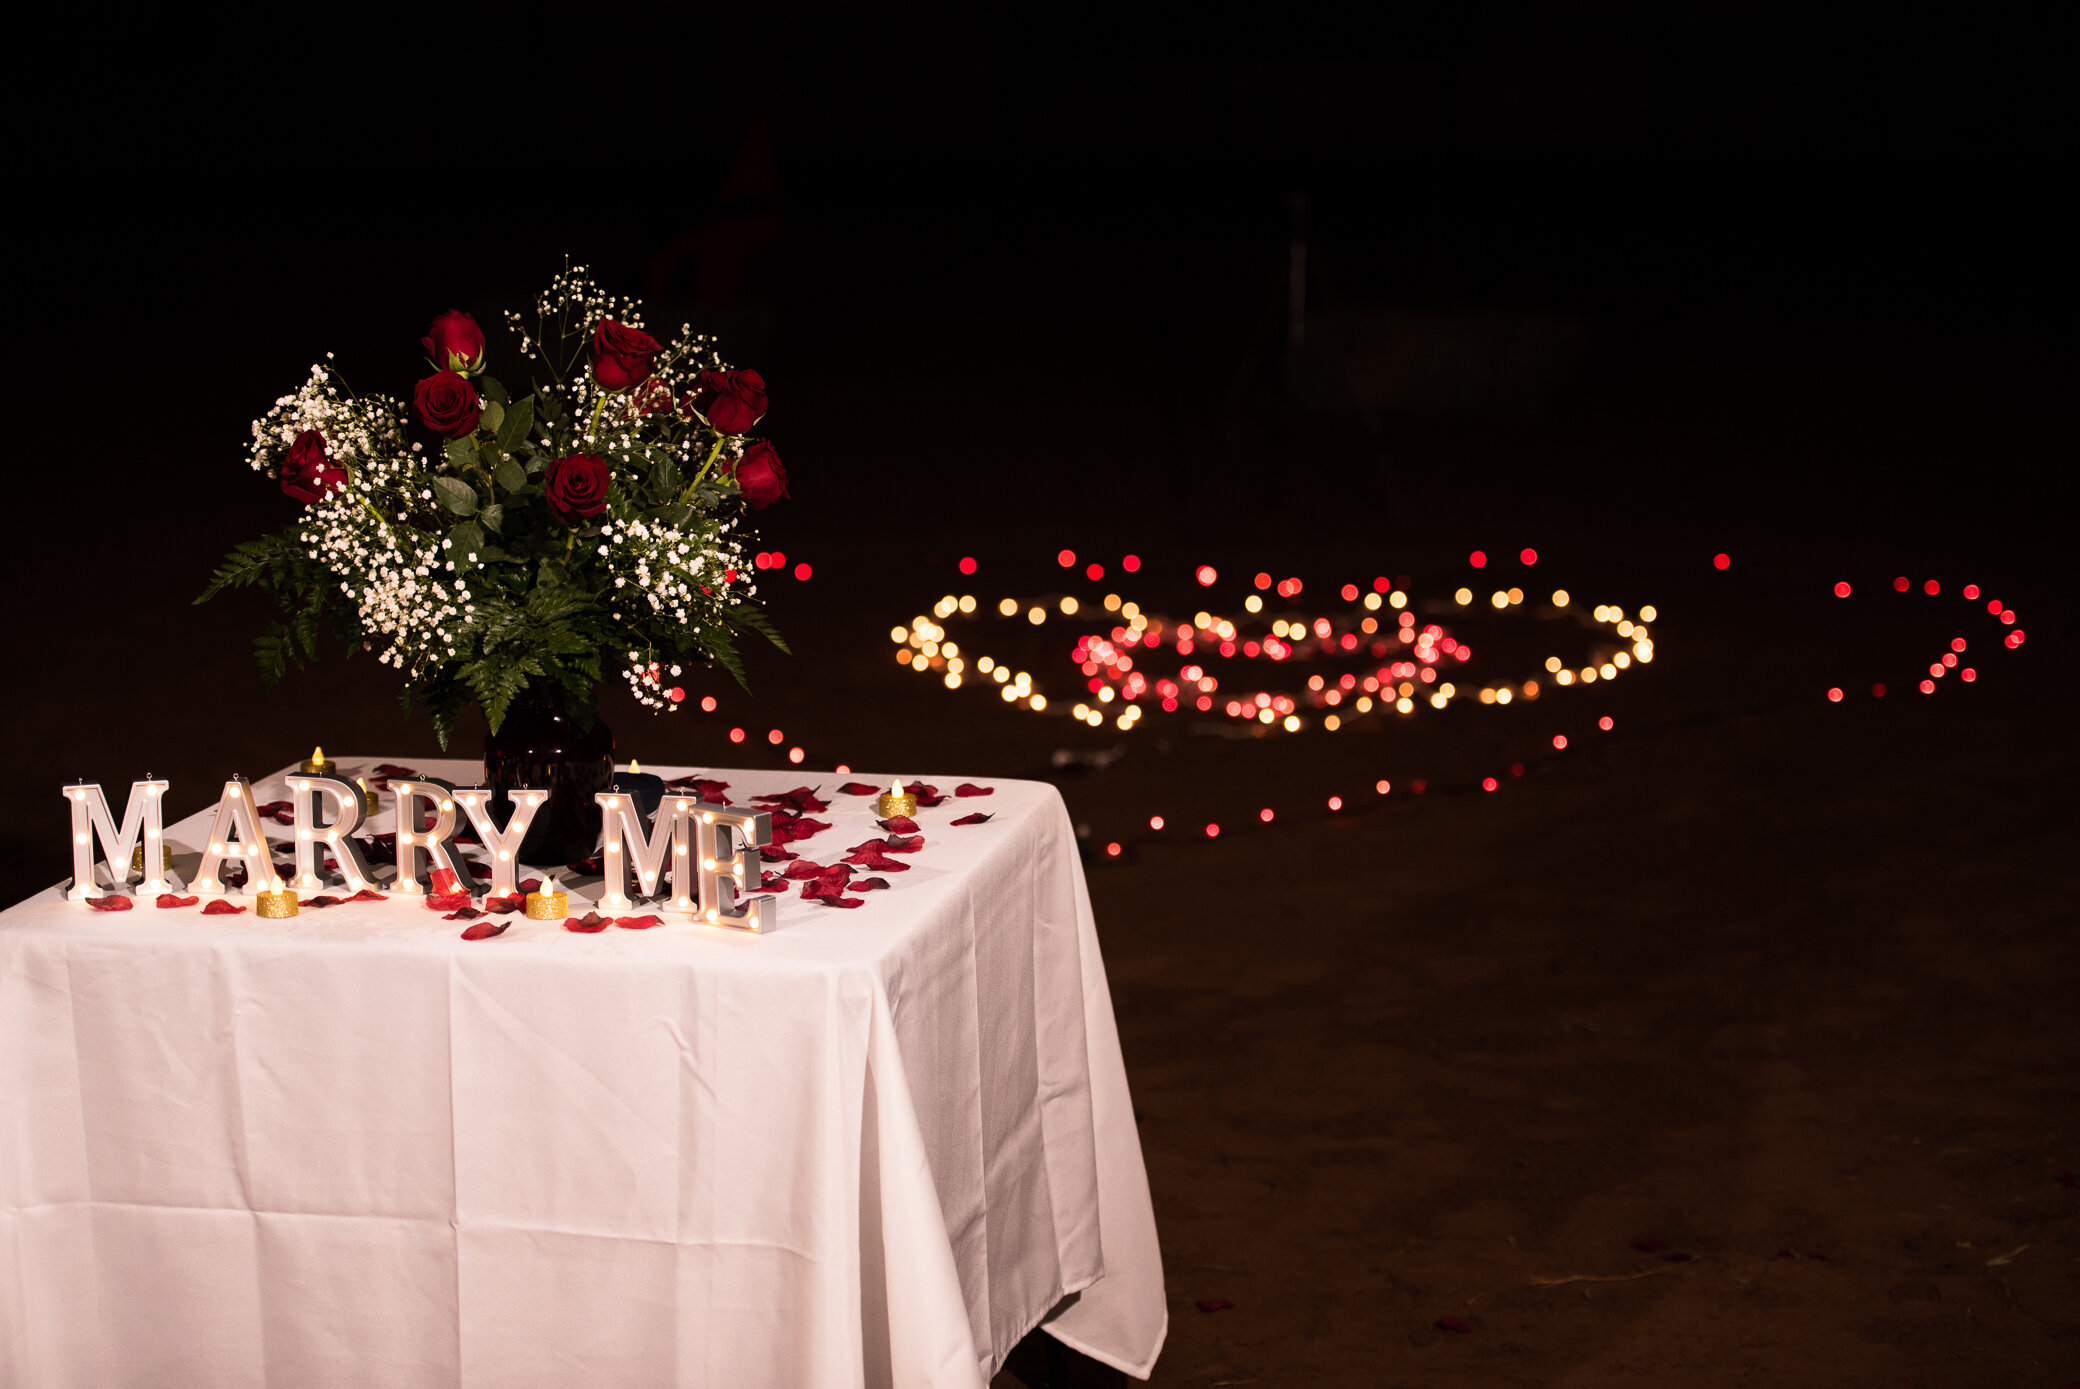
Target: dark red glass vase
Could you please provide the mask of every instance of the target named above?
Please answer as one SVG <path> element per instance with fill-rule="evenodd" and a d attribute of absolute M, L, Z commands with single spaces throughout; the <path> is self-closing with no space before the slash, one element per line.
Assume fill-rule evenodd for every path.
<path fill-rule="evenodd" d="M 511 804 L 505 793 L 515 788 L 546 789 L 548 798 L 534 818 L 518 855 L 524 864 L 552 870 L 593 856 L 600 842 L 600 809 L 593 797 L 611 787 L 614 778 L 613 735 L 594 709 L 578 709 L 560 687 L 531 685 L 514 700 L 497 732 L 487 734 L 485 742 L 486 784 L 496 791 L 493 817 L 502 829 L 511 816 Z"/>

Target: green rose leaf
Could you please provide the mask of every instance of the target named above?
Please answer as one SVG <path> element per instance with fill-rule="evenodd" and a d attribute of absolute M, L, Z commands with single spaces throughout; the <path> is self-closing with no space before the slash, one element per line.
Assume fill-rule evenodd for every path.
<path fill-rule="evenodd" d="M 485 545 L 483 531 L 475 521 L 463 521 L 451 529 L 450 538 L 453 547 L 448 556 L 460 565 L 470 563 L 470 555 L 478 555 L 481 563 L 481 553 Z"/>
<path fill-rule="evenodd" d="M 510 456 L 500 460 L 494 472 L 495 478 L 499 486 L 509 493 L 519 491 L 527 485 L 527 474 L 524 468 Z"/>
<path fill-rule="evenodd" d="M 491 402 L 501 407 L 510 404 L 510 397 L 505 387 L 498 381 L 487 374 L 478 376 L 478 383 L 485 397 Z"/>
<path fill-rule="evenodd" d="M 478 514 L 478 519 L 485 528 L 495 533 L 502 533 L 503 515 L 503 505 L 494 504 L 484 507 Z"/>
<path fill-rule="evenodd" d="M 451 465 L 460 468 L 467 468 L 475 466 L 477 459 L 474 443 L 469 437 L 449 441 L 445 448 L 444 453 Z"/>
<path fill-rule="evenodd" d="M 479 428 L 497 431 L 505 416 L 505 409 L 498 400 L 487 398 L 479 422 Z"/>
<path fill-rule="evenodd" d="M 471 516 L 477 512 L 479 500 L 475 490 L 467 483 L 457 478 L 436 476 L 432 480 L 432 486 L 442 503 L 449 510 L 461 516 Z"/>
<path fill-rule="evenodd" d="M 513 453 L 526 439 L 534 424 L 534 395 L 523 398 L 509 410 L 504 412 L 500 423 L 496 425 L 498 448 L 508 454 Z"/>

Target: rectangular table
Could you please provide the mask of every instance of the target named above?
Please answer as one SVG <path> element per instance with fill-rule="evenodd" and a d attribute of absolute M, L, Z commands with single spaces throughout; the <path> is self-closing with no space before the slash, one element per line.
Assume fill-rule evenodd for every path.
<path fill-rule="evenodd" d="M 308 911 L 285 921 L 154 908 L 96 913 L 50 889 L 0 914 L 0 1383 L 21 1388 L 316 1386 L 982 1385 L 1031 1327 L 1144 1379 L 1168 1329 L 1155 1227 L 1097 938 L 1070 823 L 1051 786 L 998 780 L 993 794 L 918 812 L 926 846 L 854 911 L 782 897 L 777 928 L 760 937 L 687 921 L 586 936 L 524 918 L 488 941 L 405 898 Z M 789 847 L 823 864 L 875 833 L 871 797 L 834 794 L 845 776 L 719 770 L 733 801 L 819 782 L 833 828 Z M 209 819 L 197 814 L 167 829 L 178 866 L 191 866 Z M 478 764 L 420 762 L 421 773 L 475 784 Z M 280 773 L 254 786 L 260 801 L 287 798 Z M 950 820 L 980 808 L 988 824 L 953 828 Z M 67 825 L 54 787 L 52 833 Z M 349 777 L 373 759 L 339 759 Z"/>

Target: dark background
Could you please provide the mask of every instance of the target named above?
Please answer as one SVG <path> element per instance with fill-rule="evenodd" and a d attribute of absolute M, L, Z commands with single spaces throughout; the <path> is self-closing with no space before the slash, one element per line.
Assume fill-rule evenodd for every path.
<path fill-rule="evenodd" d="M 1299 1047 L 1309 1018 L 1360 1014 L 1479 943 L 1497 980 L 1452 1005 L 1538 1018 L 1568 942 L 1595 939 L 1574 1018 L 1683 979 L 1751 1022 L 1759 995 L 1828 1001 L 1900 966 L 1905 920 L 1919 971 L 1890 1022 L 1946 1057 L 1993 1033 L 2046 1069 L 1998 1118 L 2006 1163 L 1971 1176 L 1988 1212 L 2074 1155 L 2070 913 L 2069 579 L 2073 292 L 2067 35 L 2043 11 L 1783 20 L 1731 4 L 1330 22 L 1300 10 L 1158 23 L 1062 13 L 558 10 L 345 23 L 262 52 L 245 31 L 166 7 L 124 24 L 85 23 L 13 58 L 8 593 L 0 895 L 12 901 L 65 873 L 58 782 L 171 774 L 177 814 L 226 772 L 271 770 L 318 740 L 341 754 L 435 755 L 373 662 L 333 660 L 263 696 L 245 652 L 266 611 L 247 595 L 190 607 L 221 552 L 292 514 L 242 463 L 247 424 L 330 350 L 357 386 L 407 394 L 432 314 L 520 305 L 569 255 L 766 374 L 795 497 L 757 522 L 814 579 L 766 586 L 797 656 L 755 658 L 752 696 L 712 683 L 723 709 L 660 723 L 607 693 L 623 756 L 704 765 L 768 765 L 767 726 L 808 748 L 807 764 L 1056 776 L 1053 753 L 1105 751 L 1116 741 L 947 695 L 887 663 L 886 630 L 960 585 L 954 560 L 976 554 L 984 600 L 1061 588 L 1054 551 L 1144 556 L 1143 604 L 1190 612 L 1193 565 L 1300 574 L 1319 587 L 1399 573 L 1433 595 L 1472 580 L 1466 553 L 1539 549 L 1538 584 L 1663 609 L 1661 664 L 1612 688 L 1621 734 L 1572 762 L 1531 756 L 1548 730 L 1513 718 L 1373 741 L 1357 760 L 1317 738 L 1244 745 L 1145 735 L 1111 772 L 1058 776 L 1077 821 L 1130 852 L 1091 870 L 1140 1103 L 1156 1196 L 1173 1262 L 1172 1383 L 1309 1365 L 1333 1382 L 1418 1382 L 1470 1267 L 1437 1222 L 1500 1191 L 1414 1141 L 1377 1159 L 1433 1184 L 1378 1207 L 1364 1241 L 1411 1241 L 1384 1286 L 1337 1220 L 1304 1233 L 1220 1182 L 1264 1106 L 1291 1103 L 1297 1132 L 1349 1098 L 1309 1088 L 1346 1039 Z M 2074 1258 L 2069 1204 L 2031 1228 L 2065 1280 L 2027 1294 L 1875 1270 L 1777 1340 L 1853 1379 L 1875 1366 L 1948 1384 L 2046 1382 L 2075 1329 L 2052 1313 Z M 1187 946 L 1247 851 L 1270 843 L 1312 865 L 1325 969 L 1352 982 L 1279 1015 Z M 1612 1122 L 1514 1200 L 1561 1209 L 1661 1179 L 1692 1243 L 1793 1240 L 1671 1175 L 1613 1177 L 1607 1157 L 1636 1143 L 1619 1113 L 1690 1089 L 1711 1068 L 1630 1013 L 1687 1064 L 1602 1097 Z M 1668 1354 L 1654 1317 L 1686 1315 L 1693 1377 L 1772 1325 L 1649 1298 L 1607 1325 L 1488 1327 L 1493 1383 Z M 1882 602 L 1894 574 L 1977 582 L 2023 611 L 2031 643 L 1925 706 L 1908 692 L 1953 619 Z M 1188 1297 L 1251 1230 L 1259 1269 L 1335 1270 L 1345 1342 L 1270 1294 L 1210 1320 Z M 1381 811 L 1339 841 L 1313 808 L 1351 777 L 1428 775 L 1450 794 L 1519 758 L 1535 773 L 1501 812 L 1471 793 Z M 1295 809 L 1261 839 L 1174 846 L 1139 831 L 1151 811 L 1246 815 L 1262 800 Z M 1558 904 L 1605 900 L 1612 843 L 1654 844 L 1659 866 L 1626 935 Z M 1395 1022 L 1398 1075 L 1489 1045 L 1437 1019 Z M 1898 1048 L 1877 1043 L 1813 1105 L 1845 1108 L 1906 1084 Z M 1608 1027 L 1523 1035 L 1522 1066 L 1605 1068 Z M 1897 1255 L 1876 1207 L 1799 1239 Z M 1365 885 L 1418 851 L 1438 876 L 1392 907 Z M 1464 1075 L 1393 1102 L 1453 1127 Z M 1957 1298 L 2014 1313 L 1997 1365 Z M 1468 1122 L 1490 1152 L 1529 1131 L 1507 1112 Z M 1896 694 L 1830 711 L 1819 692 L 1879 680 Z M 1367 953 L 1375 929 L 1436 947 L 1415 960 Z M 2012 1070 L 1954 1073 L 1958 1113 Z M 1798 964 L 1812 931 L 1848 922 L 1822 966 Z M 1312 1189 L 1338 1206 L 1377 1198 L 1361 1176 Z M 1493 924 L 1550 903 L 1553 938 Z M 1289 290 L 1296 245 L 1307 269 L 1298 333 Z M 1205 975 L 1180 1006 L 1177 948 Z"/>

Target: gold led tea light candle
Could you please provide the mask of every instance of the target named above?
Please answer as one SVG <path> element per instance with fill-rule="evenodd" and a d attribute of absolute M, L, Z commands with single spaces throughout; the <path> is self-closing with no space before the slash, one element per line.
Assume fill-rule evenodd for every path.
<path fill-rule="evenodd" d="M 313 776 L 330 776 L 334 770 L 334 763 L 324 757 L 322 746 L 314 746 L 312 756 L 302 763 L 300 769 L 303 774 Z"/>
<path fill-rule="evenodd" d="M 535 920 L 561 920 L 569 915 L 568 893 L 559 889 L 554 878 L 549 876 L 542 884 L 540 890 L 527 894 L 524 904 L 524 913 L 527 918 Z"/>
<path fill-rule="evenodd" d="M 891 791 L 880 795 L 877 802 L 880 816 L 886 818 L 914 816 L 917 806 L 917 797 L 913 794 L 906 794 L 899 779 L 892 782 Z"/>
<path fill-rule="evenodd" d="M 254 899 L 256 915 L 262 918 L 277 919 L 293 917 L 299 915 L 300 903 L 295 892 L 286 888 L 279 876 L 271 879 L 271 890 L 256 893 Z"/>

